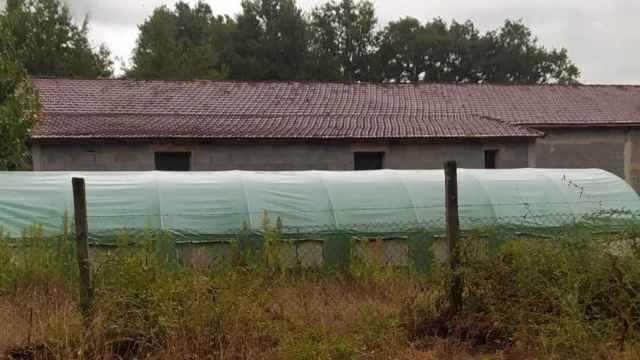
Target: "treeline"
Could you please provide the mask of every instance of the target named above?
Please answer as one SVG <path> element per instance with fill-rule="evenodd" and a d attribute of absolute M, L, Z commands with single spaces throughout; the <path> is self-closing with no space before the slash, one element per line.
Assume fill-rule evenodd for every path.
<path fill-rule="evenodd" d="M 84 77 L 109 76 L 113 75 L 113 65 L 110 52 L 107 47 L 103 45 L 96 49 L 91 46 L 87 37 L 88 29 L 88 21 L 87 17 L 80 25 L 74 23 L 67 7 L 63 5 L 57 0 L 7 0 L 5 9 L 0 14 L 0 52 L 1 60 L 15 62 L 32 75 L 59 76 L 80 76 Z"/>
<path fill-rule="evenodd" d="M 214 14 L 206 3 L 200 2 L 193 6 L 180 1 L 173 8 L 159 7 L 139 27 L 139 36 L 128 68 L 124 69 L 124 77 L 140 79 L 229 79 L 252 80 L 333 80 L 387 82 L 480 82 L 534 84 L 539 83 L 575 83 L 579 76 L 579 71 L 569 58 L 566 50 L 547 49 L 540 44 L 527 26 L 521 22 L 507 20 L 500 28 L 482 33 L 469 21 L 448 23 L 438 18 L 425 23 L 409 17 L 390 22 L 379 30 L 373 4 L 366 0 L 332 0 L 306 13 L 292 0 L 243 0 L 241 13 L 235 16 Z M 7 7 L 0 16 L 0 46 L 32 75 L 81 76 L 112 76 L 113 66 L 107 47 L 92 48 L 87 39 L 87 20 L 79 25 L 74 24 L 66 7 L 57 0 L 8 0 Z"/>
<path fill-rule="evenodd" d="M 531 84 L 552 82 L 571 83 L 577 80 L 579 71 L 569 58 L 566 50 L 548 50 L 539 44 L 530 30 L 521 22 L 508 20 L 497 30 L 481 33 L 471 21 L 447 23 L 438 18 L 426 23 L 407 17 L 389 23 L 381 31 L 376 31 L 377 18 L 371 1 L 334 0 L 317 7 L 307 15 L 297 6 L 295 0 L 244 0 L 241 13 L 234 18 L 214 15 L 208 5 L 202 2 L 192 7 L 185 3 L 178 3 L 174 9 L 159 7 L 140 27 L 140 33 L 127 77 L 147 79 L 158 78 L 189 79 L 193 78 L 259 80 L 344 80 L 402 82 L 409 81 L 527 83 Z"/>

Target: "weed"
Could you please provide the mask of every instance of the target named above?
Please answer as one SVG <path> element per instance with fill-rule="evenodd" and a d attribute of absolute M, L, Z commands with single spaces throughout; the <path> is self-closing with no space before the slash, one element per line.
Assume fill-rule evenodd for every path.
<path fill-rule="evenodd" d="M 12 325 L 11 329 L 0 329 L 0 352 L 15 357 L 34 356 L 58 358 L 116 358 L 323 359 L 449 358 L 453 359 L 600 358 L 634 359 L 640 351 L 640 252 L 635 241 L 626 241 L 633 229 L 611 235 L 586 231 L 545 233 L 525 231 L 509 240 L 507 234 L 492 228 L 464 235 L 462 270 L 465 286 L 463 311 L 453 315 L 447 306 L 446 295 L 450 274 L 447 268 L 436 263 L 426 275 L 384 261 L 382 236 L 354 239 L 349 266 L 340 269 L 302 268 L 291 261 L 292 248 L 279 220 L 270 221 L 265 213 L 262 232 L 246 234 L 251 243 L 238 244 L 232 264 L 219 267 L 187 268 L 177 262 L 174 242 L 167 233 L 147 231 L 138 235 L 122 233 L 115 246 L 91 252 L 95 299 L 87 330 L 77 306 L 77 267 L 69 234 L 45 239 L 38 227 L 29 228 L 19 240 L 0 239 L 0 322 Z"/>

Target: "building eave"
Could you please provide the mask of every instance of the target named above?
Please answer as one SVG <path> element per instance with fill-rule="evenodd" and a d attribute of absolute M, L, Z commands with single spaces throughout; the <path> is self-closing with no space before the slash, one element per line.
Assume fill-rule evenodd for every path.
<path fill-rule="evenodd" d="M 88 135 L 84 136 L 33 136 L 28 139 L 29 144 L 55 144 L 82 143 L 86 144 L 105 143 L 220 143 L 234 143 L 238 144 L 255 143 L 376 143 L 384 142 L 389 143 L 436 143 L 475 141 L 496 141 L 519 142 L 533 141 L 542 135 L 538 133 L 534 135 L 510 136 L 482 136 L 418 137 L 205 137 L 183 136 L 129 136 L 105 137 Z"/>

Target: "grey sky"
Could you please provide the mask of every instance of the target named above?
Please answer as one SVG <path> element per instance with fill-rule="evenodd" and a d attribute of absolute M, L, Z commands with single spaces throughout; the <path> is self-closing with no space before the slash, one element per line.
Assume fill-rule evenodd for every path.
<path fill-rule="evenodd" d="M 546 47 L 567 47 L 570 56 L 582 71 L 581 81 L 587 83 L 640 84 L 640 32 L 637 27 L 640 16 L 640 0 L 400 0 L 374 0 L 380 27 L 391 20 L 410 15 L 424 21 L 438 16 L 448 21 L 455 19 L 459 21 L 470 19 L 483 31 L 498 27 L 506 18 L 523 19 Z M 89 14 L 91 30 L 90 34 L 93 44 L 105 43 L 115 55 L 128 61 L 137 36 L 137 25 L 152 13 L 154 8 L 163 4 L 173 6 L 175 0 L 65 0 L 76 18 L 81 19 L 85 14 Z M 206 0 L 216 14 L 237 14 L 240 10 L 240 0 Z M 308 11 L 325 0 L 298 0 L 299 6 Z M 198 0 L 187 0 L 193 4 Z"/>

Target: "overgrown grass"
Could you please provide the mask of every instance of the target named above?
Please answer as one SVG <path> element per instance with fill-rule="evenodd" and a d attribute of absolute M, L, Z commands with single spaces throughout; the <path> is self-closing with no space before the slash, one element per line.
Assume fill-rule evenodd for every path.
<path fill-rule="evenodd" d="M 480 359 L 491 358 L 514 359 L 542 358 L 617 359 L 640 359 L 640 249 L 634 244 L 635 234 L 601 235 L 586 232 L 572 237 L 532 238 L 508 241 L 494 254 L 487 254 L 484 242 L 491 232 L 469 236 L 463 243 L 464 308 L 460 314 L 450 314 L 446 300 L 449 273 L 445 267 L 436 265 L 429 274 L 420 274 L 404 268 L 380 265 L 378 241 L 357 255 L 348 267 L 338 270 L 285 266 L 280 236 L 281 224 L 264 223 L 264 252 L 251 254 L 251 265 L 243 256 L 234 255 L 232 264 L 200 268 L 179 265 L 166 252 L 172 240 L 164 234 L 149 233 L 137 238 L 122 235 L 117 246 L 92 255 L 95 302 L 86 321 L 78 310 L 77 267 L 70 237 L 45 239 L 37 228 L 28 230 L 20 241 L 0 240 L 0 324 L 11 325 L 0 327 L 0 353 L 22 358 L 107 359 L 157 358 L 226 359 Z"/>
<path fill-rule="evenodd" d="M 464 242 L 462 254 L 464 259 L 461 271 L 465 286 L 463 312 L 451 315 L 445 298 L 446 280 L 440 297 L 427 293 L 428 299 L 417 297 L 408 307 L 410 315 L 407 328 L 412 339 L 427 342 L 436 338 L 454 339 L 468 344 L 481 351 L 508 349 L 545 359 L 585 359 L 640 358 L 640 255 L 635 239 L 625 234 L 603 236 L 583 233 L 583 237 L 533 238 L 508 241 L 495 254 L 479 253 L 473 237 Z"/>

